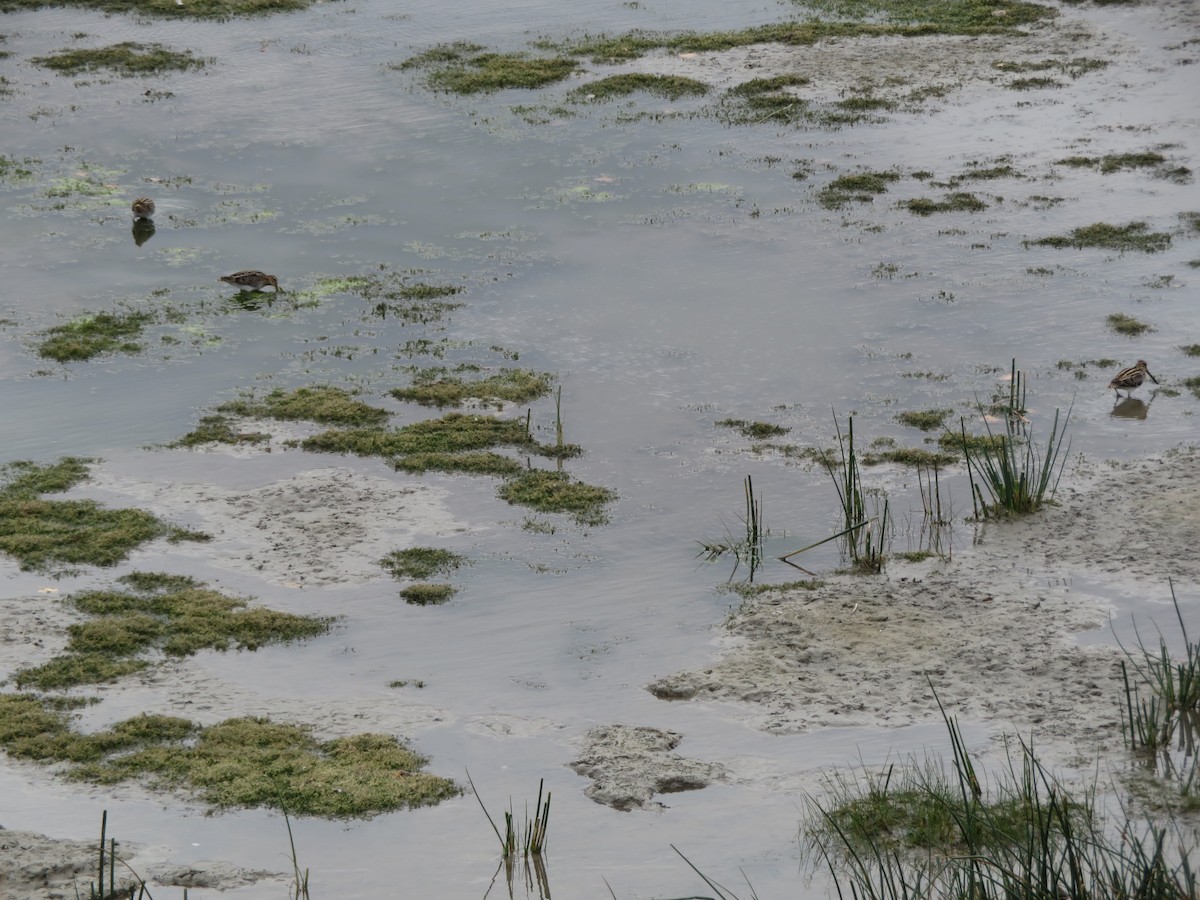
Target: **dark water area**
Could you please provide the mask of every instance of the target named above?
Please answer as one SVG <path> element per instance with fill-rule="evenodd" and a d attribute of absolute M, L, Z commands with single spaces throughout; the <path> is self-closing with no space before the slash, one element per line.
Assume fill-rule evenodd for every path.
<path fill-rule="evenodd" d="M 857 435 L 927 449 L 926 434 L 896 422 L 897 412 L 944 409 L 976 421 L 976 403 L 1004 388 L 1013 357 L 1025 374 L 1034 433 L 1071 406 L 1071 454 L 1127 459 L 1195 440 L 1198 399 L 1181 384 L 1200 369 L 1179 347 L 1200 342 L 1195 285 L 1200 235 L 1180 214 L 1200 211 L 1195 180 L 1063 166 L 1062 158 L 1159 150 L 1171 166 L 1197 167 L 1196 22 L 1184 6 L 1064 7 L 1062 28 L 1094 32 L 1110 67 L 1041 91 L 1011 91 L 991 78 L 998 54 L 956 43 L 955 60 L 989 77 L 945 76 L 954 86 L 923 109 L 835 130 L 726 124 L 709 113 L 714 99 L 669 101 L 642 94 L 531 124 L 517 107 L 553 108 L 585 75 L 551 89 L 453 97 L 427 90 L 422 73 L 393 66 L 441 42 L 473 41 L 501 51 L 603 31 L 743 28 L 793 14 L 787 3 L 320 3 L 303 13 L 229 22 L 164 21 L 54 9 L 0 16 L 8 94 L 0 97 L 0 153 L 33 173 L 0 179 L 5 214 L 0 223 L 0 414 L 4 461 L 99 456 L 111 485 L 200 483 L 241 490 L 323 465 L 431 488 L 453 528 L 410 535 L 471 556 L 458 599 L 442 608 L 402 608 L 386 578 L 299 590 L 175 547 L 138 554 L 129 568 L 179 568 L 282 609 L 345 615 L 336 634 L 303 645 L 198 657 L 188 664 L 231 694 L 234 711 L 274 700 L 285 710 L 376 707 L 448 778 L 470 771 L 490 809 L 532 803 L 539 778 L 555 793 L 549 878 L 555 897 L 625 897 L 680 896 L 703 889 L 670 844 L 727 885 L 746 874 L 761 897 L 825 897 L 825 882 L 806 873 L 796 846 L 806 793 L 821 791 L 823 771 L 944 747 L 941 726 L 766 735 L 716 704 L 660 702 L 644 689 L 653 678 L 705 664 L 721 646 L 734 560 L 702 563 L 699 544 L 740 529 L 746 475 L 763 495 L 772 557 L 832 534 L 842 513 L 824 470 L 752 444 L 722 419 L 770 422 L 791 429 L 777 442 L 827 448 L 852 413 Z M 216 405 L 248 391 L 327 384 L 359 389 L 403 424 L 432 414 L 386 396 L 411 378 L 408 365 L 524 366 L 559 378 L 567 439 L 586 451 L 567 471 L 618 493 L 609 525 L 586 528 L 558 517 L 552 534 L 531 533 L 486 478 L 399 475 L 381 462 L 287 453 L 271 458 L 147 448 L 177 439 Z M 471 795 L 435 807 L 358 822 L 296 822 L 298 848 L 319 895 L 484 897 L 496 866 L 494 837 Z M 262 809 L 217 814 L 133 787 L 87 789 L 8 761 L 0 769 L 0 825 L 90 839 L 103 808 L 126 839 L 171 846 L 180 860 L 226 859 L 251 868 L 287 869 L 283 819 Z M 685 734 L 679 753 L 729 764 L 742 779 L 664 798 L 667 810 L 620 813 L 584 798 L 587 781 L 567 768 L 589 726 L 613 722 L 648 724 Z M 72 317 L 117 308 L 174 310 L 146 333 L 144 352 L 64 365 L 37 357 L 39 333 Z M 153 79 L 56 75 L 29 60 L 67 46 L 159 41 L 210 60 L 203 70 Z M 463 287 L 461 308 L 423 326 L 376 315 L 361 297 L 315 293 L 320 282 L 382 270 Z M 1023 245 L 1090 223 L 1139 221 L 1173 236 L 1161 254 Z M 898 511 L 897 549 L 918 549 L 921 506 L 914 470 L 886 465 L 866 471 Z M 830 209 L 818 197 L 833 178 L 866 170 L 902 173 L 883 196 Z M 237 306 L 218 277 L 248 267 L 278 274 L 285 294 L 254 310 Z M 94 728 L 151 707 L 173 688 L 156 684 L 109 691 L 84 720 Z M 1167 389 L 1118 416 L 1108 378 L 1141 357 Z M 917 217 L 900 203 L 953 190 L 976 191 L 988 208 Z M 956 540 L 970 547 L 969 496 L 961 466 L 943 476 L 957 513 Z M 0 560 L 5 597 L 29 596 L 52 581 Z M 157 201 L 153 236 L 136 244 L 128 203 L 145 194 Z M 743 60 L 701 69 L 721 89 L 760 73 Z M 930 184 L 1003 164 L 1015 174 L 952 188 Z M 1105 325 L 1109 314 L 1131 314 L 1155 329 L 1131 339 Z M 875 77 L 860 60 L 814 91 Z M 532 406 L 539 440 L 554 432 L 554 404 Z M 841 563 L 834 543 L 805 556 L 818 572 Z M 797 571 L 771 559 L 756 579 L 789 582 Z M 395 677 L 422 677 L 429 686 L 402 694 L 384 686 Z M 277 884 L 230 890 L 225 897 L 279 897 Z M 412 354 L 413 341 L 445 342 L 443 358 Z M 692 63 L 661 54 L 646 64 L 658 71 Z M 990 730 L 969 724 L 968 738 L 986 748 Z M 71 191 L 79 181 L 116 187 L 110 192 Z M 1113 602 L 1127 612 L 1139 603 L 1122 589 Z M 63 592 L 105 578 L 54 581 Z"/>

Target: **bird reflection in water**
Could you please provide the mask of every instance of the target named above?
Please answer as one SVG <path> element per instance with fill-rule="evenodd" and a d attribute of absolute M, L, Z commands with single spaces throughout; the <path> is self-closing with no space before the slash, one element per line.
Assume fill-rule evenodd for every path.
<path fill-rule="evenodd" d="M 1153 394 L 1149 403 L 1136 398 L 1128 397 L 1120 399 L 1114 406 L 1109 415 L 1115 417 L 1142 420 L 1147 418 L 1150 405 L 1153 400 Z"/>
<path fill-rule="evenodd" d="M 134 221 L 132 227 L 132 234 L 135 244 L 139 247 L 146 243 L 155 233 L 155 224 L 151 219 L 143 218 L 139 218 Z"/>

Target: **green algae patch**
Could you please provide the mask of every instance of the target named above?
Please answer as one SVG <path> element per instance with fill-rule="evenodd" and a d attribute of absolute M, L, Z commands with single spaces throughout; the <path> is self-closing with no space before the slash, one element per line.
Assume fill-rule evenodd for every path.
<path fill-rule="evenodd" d="M 447 575 L 470 561 L 466 557 L 445 549 L 428 547 L 414 547 L 395 551 L 389 554 L 380 561 L 380 565 L 396 579 L 407 578 L 421 580 L 427 580 L 437 575 Z"/>
<path fill-rule="evenodd" d="M 936 213 L 957 212 L 977 212 L 988 208 L 986 203 L 970 192 L 952 192 L 939 201 L 935 201 L 928 198 L 911 198 L 902 205 L 915 215 L 928 216 Z"/>
<path fill-rule="evenodd" d="M 191 448 L 216 443 L 235 445 L 245 443 L 256 444 L 268 442 L 271 435 L 261 432 L 244 432 L 237 429 L 229 418 L 223 415 L 216 414 L 203 417 L 195 429 L 173 442 L 166 444 L 167 448 Z"/>
<path fill-rule="evenodd" d="M 173 51 L 160 44 L 143 44 L 136 42 L 123 42 L 105 47 L 63 50 L 48 56 L 31 58 L 30 62 L 65 75 L 76 75 L 87 72 L 110 71 L 120 76 L 129 77 L 159 75 L 168 72 L 204 68 L 206 60 L 195 56 L 189 51 Z"/>
<path fill-rule="evenodd" d="M 259 401 L 245 399 L 228 402 L 219 406 L 217 412 L 245 417 L 268 418 L 283 420 L 303 420 L 324 424 L 368 427 L 385 423 L 390 415 L 386 410 L 357 400 L 346 390 L 330 386 L 313 386 L 287 391 L 275 389 Z"/>
<path fill-rule="evenodd" d="M 587 83 L 570 91 L 567 98 L 577 101 L 603 102 L 637 93 L 647 93 L 670 100 L 675 100 L 688 96 L 704 96 L 711 89 L 704 83 L 688 77 L 637 73 L 628 73 L 608 77 Z"/>
<path fill-rule="evenodd" d="M 427 82 L 431 88 L 457 94 L 473 94 L 514 88 L 533 89 L 544 87 L 566 79 L 578 69 L 578 62 L 568 57 L 537 57 L 522 53 L 485 53 L 461 56 L 453 65 L 434 70 L 428 77 Z"/>
<path fill-rule="evenodd" d="M 898 180 L 900 176 L 895 172 L 879 172 L 867 171 L 838 177 L 821 189 L 817 196 L 818 202 L 827 209 L 841 208 L 850 202 L 871 202 L 876 195 L 885 193 L 891 184 Z"/>
<path fill-rule="evenodd" d="M 435 407 L 457 406 L 470 399 L 495 402 L 526 403 L 544 396 L 550 392 L 553 379 L 551 374 L 516 368 L 503 368 L 495 374 L 480 378 L 466 378 L 463 374 L 479 371 L 479 367 L 467 365 L 450 370 L 444 367 L 430 367 L 414 371 L 411 387 L 392 389 L 391 394 L 397 399 Z"/>
<path fill-rule="evenodd" d="M 114 353 L 137 354 L 144 348 L 134 339 L 140 337 L 146 325 L 153 322 L 155 317 L 148 312 L 129 312 L 125 313 L 99 313 L 83 317 L 45 330 L 45 337 L 36 348 L 40 356 L 62 362 L 85 361 L 101 355 Z"/>
<path fill-rule="evenodd" d="M 783 75 L 772 77 L 751 79 L 728 90 L 722 99 L 721 115 L 732 124 L 754 124 L 769 120 L 775 123 L 788 123 L 808 119 L 810 102 L 787 89 L 810 84 L 809 78 L 796 75 Z"/>
<path fill-rule="evenodd" d="M 746 437 L 753 440 L 764 440 L 771 437 L 780 436 L 789 432 L 790 428 L 769 423 L 739 419 L 728 418 L 714 423 L 719 427 L 733 428 L 738 430 Z"/>
<path fill-rule="evenodd" d="M 1152 253 L 1166 250 L 1171 244 L 1171 235 L 1163 232 L 1150 232 L 1148 222 L 1136 221 L 1121 226 L 1104 223 L 1098 223 L 1073 229 L 1069 235 L 1052 236 L 1022 242 L 1026 246 L 1047 246 L 1055 248 L 1095 248 L 1113 250 L 1120 252 L 1133 251 Z"/>
<path fill-rule="evenodd" d="M 400 591 L 400 597 L 410 604 L 423 606 L 445 604 L 458 592 L 458 588 L 448 584 L 421 582 L 407 586 Z"/>
<path fill-rule="evenodd" d="M 101 731 L 85 734 L 73 729 L 70 713 L 53 701 L 30 694 L 0 694 L 0 746 L 12 758 L 65 765 L 68 778 L 106 785 L 136 779 L 158 790 L 190 792 L 205 802 L 221 808 L 269 807 L 283 809 L 292 814 L 335 818 L 366 817 L 390 811 L 436 804 L 462 792 L 452 781 L 421 771 L 429 761 L 389 735 L 366 733 L 321 742 L 304 727 L 257 718 L 230 719 L 205 728 L 177 716 L 143 715 L 121 721 Z"/>
<path fill-rule="evenodd" d="M 368 311 L 380 319 L 394 318 L 405 324 L 430 324 L 439 322 L 449 312 L 463 305 L 459 302 L 444 299 L 463 292 L 462 285 L 436 284 L 415 280 L 407 273 L 384 271 L 367 275 L 322 279 L 308 294 L 315 299 L 335 293 L 352 293 L 374 305 Z"/>
<path fill-rule="evenodd" d="M 498 490 L 499 496 L 511 504 L 526 506 L 540 512 L 558 512 L 572 514 L 581 524 L 590 525 L 604 524 L 608 521 L 604 506 L 617 498 L 614 491 L 572 480 L 566 473 L 542 470 L 531 470 L 506 481 Z"/>
<path fill-rule="evenodd" d="M 20 670 L 13 677 L 19 688 L 32 687 L 43 691 L 64 689 L 82 684 L 112 681 L 151 664 L 146 657 L 184 657 L 202 650 L 256 649 L 264 645 L 308 639 L 328 632 L 333 620 L 326 617 L 300 616 L 248 605 L 246 600 L 225 595 L 187 577 L 155 573 L 133 573 L 118 580 L 123 589 L 86 591 L 68 598 L 69 604 L 89 618 L 68 627 L 68 643 L 63 654 L 43 665 Z"/>
<path fill-rule="evenodd" d="M 917 468 L 922 467 L 944 466 L 960 462 L 960 457 L 954 454 L 932 451 L 919 448 L 896 447 L 888 449 L 871 450 L 859 456 L 862 464 L 869 466 L 885 464 L 893 464 Z"/>
<path fill-rule="evenodd" d="M 144 543 L 162 537 L 174 542 L 185 540 L 207 541 L 209 536 L 167 524 L 146 511 L 134 509 L 109 509 L 91 500 L 47 500 L 39 495 L 44 492 L 62 492 L 86 477 L 86 464 L 91 460 L 69 457 L 49 466 L 20 461 L 6 466 L 4 471 L 11 479 L 0 491 L 0 551 L 15 558 L 22 569 L 47 572 L 79 565 L 112 566 L 124 561 L 133 550 Z"/>
<path fill-rule="evenodd" d="M 524 421 L 460 413 L 449 413 L 440 418 L 420 421 L 397 429 L 366 428 L 331 430 L 310 437 L 301 442 L 302 449 L 321 452 L 353 453 L 358 455 L 399 456 L 422 453 L 456 453 L 489 449 L 498 446 L 511 446 L 538 453 L 551 448 L 543 448 L 528 433 Z"/>
<path fill-rule="evenodd" d="M 941 428 L 945 419 L 954 412 L 949 409 L 932 409 L 921 411 L 905 411 L 897 414 L 895 418 L 900 424 L 926 431 L 931 431 Z"/>
<path fill-rule="evenodd" d="M 184 3 L 177 0 L 0 0 L 0 12 L 12 12 L 53 7 L 73 7 L 108 13 L 123 13 L 174 18 L 188 18 L 224 20 L 236 17 L 265 15 L 303 10 L 312 5 L 316 0 L 188 0 Z"/>
<path fill-rule="evenodd" d="M 823 8 L 838 18 L 775 23 L 730 31 L 667 33 L 633 31 L 618 35 L 595 35 L 564 44 L 538 43 L 542 48 L 590 58 L 594 63 L 615 63 L 631 61 L 654 51 L 666 50 L 674 53 L 720 51 L 761 43 L 777 43 L 790 46 L 808 46 L 827 39 L 884 36 L 915 37 L 940 34 L 955 35 L 1013 34 L 1022 26 L 1056 16 L 1057 12 L 1052 7 L 1015 0 L 969 0 L 960 3 L 928 2 L 873 2 L 864 1 L 823 4 Z"/>
<path fill-rule="evenodd" d="M 493 452 L 467 452 L 463 453 L 413 453 L 400 457 L 393 461 L 394 469 L 412 474 L 423 474 L 430 471 L 475 475 L 482 475 L 505 478 L 515 476 L 526 470 L 525 466 L 514 458 Z"/>
<path fill-rule="evenodd" d="M 1110 329 L 1119 334 L 1131 337 L 1135 337 L 1147 332 L 1155 330 L 1152 326 L 1132 316 L 1122 313 L 1116 313 L 1106 316 L 1106 324 Z"/>
<path fill-rule="evenodd" d="M 79 457 L 64 457 L 52 464 L 40 464 L 30 461 L 17 461 L 0 466 L 0 497 L 33 497 L 46 493 L 61 493 L 87 479 L 89 472 L 88 466 L 98 460 L 93 458 Z"/>

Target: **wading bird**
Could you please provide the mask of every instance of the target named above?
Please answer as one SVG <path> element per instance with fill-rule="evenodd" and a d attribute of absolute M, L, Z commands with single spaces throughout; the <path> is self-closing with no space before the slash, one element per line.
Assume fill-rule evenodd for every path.
<path fill-rule="evenodd" d="M 134 200 L 131 206 L 132 212 L 135 219 L 146 220 L 150 219 L 155 213 L 155 202 L 151 199 L 146 197 L 142 197 Z"/>
<path fill-rule="evenodd" d="M 1117 373 L 1108 386 L 1114 390 L 1119 398 L 1121 389 L 1127 390 L 1127 396 L 1131 396 L 1133 390 L 1139 388 L 1147 377 L 1157 385 L 1159 381 L 1149 372 L 1146 360 L 1138 360 L 1134 366 L 1126 368 Z"/>
<path fill-rule="evenodd" d="M 279 288 L 276 276 L 267 274 L 258 270 L 244 270 L 226 276 L 222 276 L 219 280 L 244 290 L 260 290 L 269 284 L 278 292 Z"/>

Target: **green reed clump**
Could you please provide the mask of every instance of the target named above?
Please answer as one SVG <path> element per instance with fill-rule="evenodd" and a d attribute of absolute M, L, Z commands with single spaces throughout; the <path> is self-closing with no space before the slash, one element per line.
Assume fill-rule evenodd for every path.
<path fill-rule="evenodd" d="M 1060 420 L 1060 411 L 1056 410 L 1049 438 L 1043 448 L 1034 440 L 1032 427 L 1024 419 L 1024 396 L 1019 387 L 1020 377 L 1013 360 L 1008 406 L 1002 412 L 1005 430 L 1000 436 L 993 433 L 983 406 L 978 407 L 990 440 L 983 442 L 968 437 L 964 419 L 960 420 L 963 453 L 967 460 L 974 510 L 976 518 L 987 518 L 998 514 L 1033 513 L 1054 496 L 1069 454 L 1069 443 L 1063 447 L 1072 408 Z"/>
<path fill-rule="evenodd" d="M 928 764 L 894 780 L 891 774 L 862 783 L 835 782 L 830 804 L 815 803 L 806 830 L 810 851 L 826 863 L 840 894 L 862 900 L 925 900 L 932 897 L 960 900 L 1094 900 L 1098 898 L 1193 898 L 1200 884 L 1181 836 L 1176 847 L 1167 846 L 1170 826 L 1128 819 L 1115 829 L 1103 821 L 1091 792 L 1072 794 L 1038 759 L 1031 744 L 1022 740 L 988 790 L 979 778 L 955 718 L 948 715 L 938 702 L 951 739 L 953 780 Z"/>
<path fill-rule="evenodd" d="M 1157 650 L 1147 649 L 1140 639 L 1135 650 L 1122 648 L 1128 660 L 1121 663 L 1125 692 L 1122 714 L 1122 729 L 1129 749 L 1157 753 L 1169 748 L 1175 734 L 1185 729 L 1193 729 L 1200 714 L 1200 642 L 1194 642 L 1189 638 L 1172 581 L 1168 581 L 1185 648 L 1182 660 L 1173 658 L 1161 633 Z"/>
<path fill-rule="evenodd" d="M 746 476 L 744 484 L 745 512 L 741 518 L 744 528 L 742 537 L 735 537 L 727 527 L 724 540 L 715 541 L 700 541 L 701 554 L 710 563 L 730 553 L 734 559 L 734 568 L 730 576 L 731 581 L 741 563 L 749 567 L 749 581 L 753 581 L 754 576 L 765 560 L 764 551 L 764 541 L 767 533 L 762 518 L 762 498 L 754 496 L 751 476 Z"/>
<path fill-rule="evenodd" d="M 862 571 L 876 573 L 882 570 L 885 560 L 885 545 L 889 524 L 889 510 L 886 495 L 880 504 L 879 495 L 864 488 L 860 473 L 860 461 L 855 447 L 852 415 L 848 420 L 848 431 L 844 440 L 835 417 L 840 460 L 829 461 L 828 455 L 824 454 L 842 506 L 844 530 L 838 536 L 845 536 L 847 552 L 855 568 Z"/>

